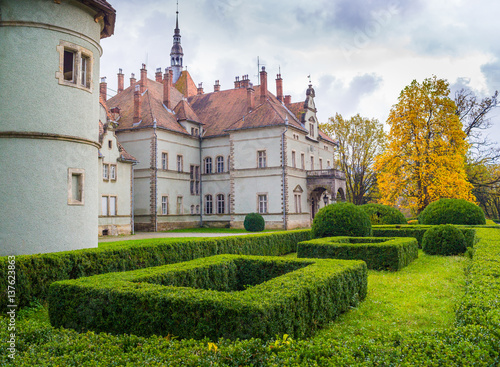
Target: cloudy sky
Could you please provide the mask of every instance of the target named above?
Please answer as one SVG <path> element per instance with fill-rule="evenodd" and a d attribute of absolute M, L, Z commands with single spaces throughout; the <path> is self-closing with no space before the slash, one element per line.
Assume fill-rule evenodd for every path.
<path fill-rule="evenodd" d="M 293 103 L 304 99 L 309 75 L 316 92 L 316 103 L 320 123 L 340 112 L 345 118 L 359 113 L 363 116 L 385 122 L 391 106 L 397 102 L 400 91 L 414 79 L 420 81 L 433 75 L 448 80 L 453 91 L 461 87 L 469 87 L 480 97 L 491 96 L 500 86 L 500 44 L 497 33 L 500 2 L 483 0 L 474 2 L 462 0 L 315 0 L 179 0 L 179 23 L 184 53 L 184 63 L 196 83 L 203 82 L 204 92 L 212 92 L 215 79 L 219 79 L 223 89 L 233 88 L 235 76 L 248 75 L 253 83 L 257 84 L 257 57 L 267 69 L 269 90 L 275 93 L 275 76 L 281 70 L 285 94 L 291 94 Z M 109 0 L 117 12 L 115 32 L 113 36 L 102 41 L 104 52 L 101 62 L 101 76 L 106 76 L 110 95 L 116 88 L 116 76 L 119 67 L 123 69 L 127 85 L 131 72 L 138 76 L 142 63 L 146 63 L 149 77 L 153 79 L 156 68 L 169 66 L 169 58 L 175 21 L 176 0 Z M 495 127 L 489 130 L 490 139 L 500 141 L 500 109 L 492 114 Z"/>

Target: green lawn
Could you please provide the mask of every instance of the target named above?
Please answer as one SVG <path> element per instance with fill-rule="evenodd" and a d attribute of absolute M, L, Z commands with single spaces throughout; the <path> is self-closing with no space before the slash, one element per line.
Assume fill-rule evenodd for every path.
<path fill-rule="evenodd" d="M 121 240 L 109 242 L 101 242 L 98 244 L 98 248 L 101 249 L 117 248 L 119 247 L 133 245 L 143 245 L 147 244 L 151 245 L 158 244 L 173 243 L 186 242 L 194 240 L 200 240 L 200 237 L 172 237 L 168 238 L 158 238 L 148 239 L 126 240 Z"/>
<path fill-rule="evenodd" d="M 249 232 L 244 229 L 232 228 L 186 228 L 184 229 L 179 229 L 164 231 L 161 232 L 166 233 L 254 233 L 273 232 L 280 231 L 284 231 L 281 229 L 268 229 L 261 232 Z"/>

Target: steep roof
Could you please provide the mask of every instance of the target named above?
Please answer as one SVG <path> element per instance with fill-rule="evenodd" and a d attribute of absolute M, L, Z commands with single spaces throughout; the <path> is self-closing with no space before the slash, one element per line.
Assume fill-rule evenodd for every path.
<path fill-rule="evenodd" d="M 163 102 L 163 84 L 148 78 L 146 90 L 141 96 L 141 120 L 139 124 L 133 124 L 134 108 L 134 93 L 135 85 L 129 87 L 122 92 L 109 99 L 107 103 L 111 108 L 116 107 L 120 108 L 120 117 L 117 121 L 119 125 L 117 129 L 118 131 L 126 129 L 139 128 L 153 126 L 156 119 L 157 127 L 162 127 L 169 130 L 185 134 L 189 133 L 179 124 L 175 115 L 164 107 Z M 171 106 L 177 105 L 183 98 L 182 94 L 176 89 L 171 87 Z"/>
<path fill-rule="evenodd" d="M 114 34 L 114 30 L 116 17 L 116 10 L 105 0 L 80 0 L 80 2 L 90 7 L 95 10 L 99 13 L 102 13 L 104 26 L 100 34 L 100 39 L 109 37 Z"/>
<path fill-rule="evenodd" d="M 305 112 L 304 102 L 296 102 L 288 105 L 287 106 L 290 111 L 295 115 L 298 120 L 302 122 L 303 116 Z"/>
<path fill-rule="evenodd" d="M 177 105 L 174 109 L 174 112 L 179 122 L 180 121 L 185 120 L 189 120 L 195 122 L 200 122 L 200 120 L 189 104 L 185 99 L 182 99 Z"/>
<path fill-rule="evenodd" d="M 174 86 L 177 90 L 185 96 L 188 97 L 192 96 L 197 94 L 197 88 L 195 84 L 188 71 L 184 69 L 179 77 Z"/>

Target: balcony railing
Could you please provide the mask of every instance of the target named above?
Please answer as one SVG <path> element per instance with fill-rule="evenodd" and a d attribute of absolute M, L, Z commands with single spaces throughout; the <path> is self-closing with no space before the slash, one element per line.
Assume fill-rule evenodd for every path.
<path fill-rule="evenodd" d="M 307 178 L 334 178 L 338 179 L 345 180 L 345 173 L 342 171 L 335 169 L 326 169 L 324 170 L 312 170 L 306 171 L 306 174 Z"/>

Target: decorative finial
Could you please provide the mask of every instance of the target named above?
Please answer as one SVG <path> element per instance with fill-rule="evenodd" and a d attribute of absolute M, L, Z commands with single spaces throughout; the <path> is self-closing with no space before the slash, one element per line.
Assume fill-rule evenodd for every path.
<path fill-rule="evenodd" d="M 309 80 L 309 84 L 312 84 L 311 79 L 311 75 L 309 75 L 307 76 Z"/>

